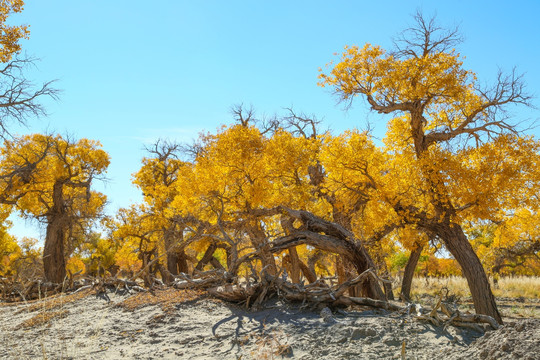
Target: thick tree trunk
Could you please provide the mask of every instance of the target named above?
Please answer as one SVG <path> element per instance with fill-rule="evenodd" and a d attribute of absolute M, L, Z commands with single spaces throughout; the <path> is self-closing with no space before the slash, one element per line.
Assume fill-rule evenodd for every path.
<path fill-rule="evenodd" d="M 503 324 L 502 318 L 499 312 L 487 277 L 483 267 L 462 229 L 458 224 L 450 223 L 440 223 L 436 225 L 437 234 L 444 242 L 446 247 L 458 262 L 462 269 L 463 274 L 467 280 L 471 293 L 476 312 L 480 314 L 488 315 L 494 318 L 498 323 Z"/>
<path fill-rule="evenodd" d="M 290 274 L 289 274 L 292 282 L 295 283 L 300 283 L 300 260 L 297 252 L 296 247 L 292 247 L 288 249 L 289 254 L 290 266 Z"/>
<path fill-rule="evenodd" d="M 423 246 L 416 244 L 416 248 L 412 251 L 406 264 L 402 281 L 402 285 L 400 294 L 400 298 L 404 301 L 410 301 L 410 294 L 412 283 L 412 281 L 416 267 L 423 249 Z"/>
<path fill-rule="evenodd" d="M 66 226 L 66 218 L 63 194 L 63 182 L 57 181 L 53 187 L 53 204 L 47 217 L 47 226 L 46 235 L 43 253 L 43 259 L 44 271 L 46 280 L 55 283 L 61 283 L 65 280 L 66 273 L 64 251 L 64 246 Z"/>
<path fill-rule="evenodd" d="M 62 220 L 52 218 L 47 225 L 45 242 L 43 252 L 43 261 L 45 277 L 47 281 L 55 283 L 62 283 L 66 277 L 66 273 L 64 253 L 64 240 L 65 234 L 64 225 Z"/>
<path fill-rule="evenodd" d="M 176 251 L 176 265 L 177 263 L 176 269 L 179 271 L 174 275 L 181 273 L 189 274 L 189 266 L 187 261 L 187 257 L 184 251 L 184 249 L 180 249 Z"/>
<path fill-rule="evenodd" d="M 395 300 L 392 286 L 392 283 L 384 282 L 386 283 L 383 283 L 384 290 L 387 300 Z M 387 278 L 386 280 L 388 280 Z"/>
<path fill-rule="evenodd" d="M 341 284 L 355 277 L 353 273 L 354 267 L 345 256 L 339 254 L 336 258 L 336 265 L 337 269 L 338 281 Z M 359 296 L 362 292 L 362 286 L 365 286 L 365 283 L 360 285 L 355 285 L 348 288 L 348 292 L 349 296 L 354 297 Z"/>

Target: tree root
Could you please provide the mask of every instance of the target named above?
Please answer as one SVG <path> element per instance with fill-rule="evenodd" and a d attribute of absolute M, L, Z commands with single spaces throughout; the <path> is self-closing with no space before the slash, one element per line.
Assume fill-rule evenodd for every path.
<path fill-rule="evenodd" d="M 363 272 L 355 278 L 333 286 L 321 279 L 307 285 L 288 282 L 279 275 L 273 277 L 264 268 L 260 273 L 260 279 L 239 283 L 237 278 L 222 269 L 216 269 L 211 271 L 202 272 L 196 271 L 194 277 L 183 273 L 175 277 L 172 286 L 178 289 L 204 289 L 212 296 L 228 302 L 243 304 L 247 307 L 258 308 L 267 300 L 275 296 L 287 301 L 307 303 L 317 306 L 339 307 L 356 305 L 367 306 L 405 314 L 421 321 L 427 321 L 438 327 L 443 326 L 443 330 L 450 326 L 465 327 L 480 331 L 484 330 L 477 324 L 485 323 L 490 325 L 493 329 L 499 329 L 499 324 L 492 317 L 480 314 L 468 314 L 462 313 L 450 304 L 442 301 L 442 293 L 438 299 L 436 305 L 431 309 L 425 308 L 417 304 L 400 305 L 393 302 L 362 297 L 353 297 L 344 295 L 348 289 L 370 278 L 377 281 L 381 281 L 373 270 L 369 269 Z M 42 283 L 38 280 L 22 282 L 11 282 L 6 279 L 0 279 L 0 292 L 2 301 L 13 302 L 33 300 L 61 292 L 70 293 L 75 293 L 89 289 L 95 289 L 97 297 L 105 293 L 109 290 L 128 293 L 149 291 L 134 281 L 115 278 L 87 278 L 79 281 L 71 282 L 71 287 L 67 290 L 65 284 Z"/>

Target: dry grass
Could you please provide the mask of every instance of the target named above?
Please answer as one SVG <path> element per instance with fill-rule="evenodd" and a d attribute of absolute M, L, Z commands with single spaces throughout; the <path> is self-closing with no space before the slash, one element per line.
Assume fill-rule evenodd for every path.
<path fill-rule="evenodd" d="M 502 278 L 498 281 L 498 285 L 494 287 L 494 292 L 496 297 L 517 298 L 540 299 L 540 277 L 531 277 L 520 276 L 516 277 L 506 277 Z"/>
<path fill-rule="evenodd" d="M 44 299 L 39 300 L 35 300 L 27 302 L 28 306 L 21 309 L 17 313 L 38 311 L 43 310 L 48 311 L 62 307 L 66 304 L 79 300 L 86 297 L 95 291 L 88 289 L 76 293 L 67 295 L 60 293 Z M 20 304 L 19 302 L 14 304 Z"/>
<path fill-rule="evenodd" d="M 37 314 L 33 317 L 19 324 L 19 327 L 26 329 L 48 323 L 51 319 L 60 318 L 65 316 L 69 313 L 68 310 L 61 310 L 59 311 L 44 311 Z"/>
<path fill-rule="evenodd" d="M 518 276 L 514 277 L 501 277 L 496 285 L 491 281 L 491 286 L 495 296 L 498 298 L 515 298 L 540 299 L 540 277 L 535 277 Z M 433 296 L 439 294 L 443 288 L 447 288 L 450 293 L 462 298 L 466 298 L 471 296 L 466 280 L 462 277 L 453 276 L 451 277 L 432 278 L 416 277 L 413 280 L 411 296 L 420 296 L 425 294 Z"/>
<path fill-rule="evenodd" d="M 180 290 L 169 288 L 168 289 L 158 290 L 151 292 L 144 292 L 133 295 L 116 305 L 131 311 L 150 305 L 159 305 L 164 312 L 171 312 L 175 310 L 175 305 L 198 299 L 204 294 L 202 291 L 188 290 Z"/>
<path fill-rule="evenodd" d="M 540 318 L 540 277 L 517 276 L 500 278 L 496 285 L 491 280 L 491 287 L 496 298 L 499 310 L 504 318 Z M 464 278 L 455 276 L 444 278 L 430 278 L 418 277 L 413 279 L 411 295 L 414 301 L 422 302 L 427 300 L 431 302 L 433 298 L 439 295 L 443 289 L 448 289 L 448 295 L 454 296 L 454 299 L 459 301 L 464 310 L 474 311 L 470 293 L 467 282 Z"/>
<path fill-rule="evenodd" d="M 271 359 L 282 358 L 291 354 L 291 346 L 288 342 L 287 336 L 282 332 L 273 331 L 269 334 L 264 334 L 257 336 L 256 341 L 257 349 L 251 352 L 252 358 L 259 359 L 269 360 Z"/>

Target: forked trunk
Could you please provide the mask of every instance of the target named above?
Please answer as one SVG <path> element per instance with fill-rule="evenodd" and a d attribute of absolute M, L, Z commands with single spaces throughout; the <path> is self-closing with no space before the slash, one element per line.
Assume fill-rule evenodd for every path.
<path fill-rule="evenodd" d="M 170 229 L 165 230 L 165 250 L 167 255 L 166 259 L 167 269 L 167 275 L 164 279 L 165 283 L 170 283 L 174 281 L 174 276 L 179 274 L 181 272 L 187 274 L 189 270 L 188 268 L 187 259 L 183 248 L 179 248 L 178 244 L 183 240 L 182 232 L 180 232 L 180 238 L 175 237 L 176 233 Z"/>
<path fill-rule="evenodd" d="M 418 263 L 421 254 L 423 249 L 423 246 L 416 244 L 417 245 L 413 251 L 412 251 L 405 267 L 404 273 L 402 281 L 402 285 L 401 289 L 400 296 L 403 301 L 410 301 L 410 294 L 414 272 Z"/>

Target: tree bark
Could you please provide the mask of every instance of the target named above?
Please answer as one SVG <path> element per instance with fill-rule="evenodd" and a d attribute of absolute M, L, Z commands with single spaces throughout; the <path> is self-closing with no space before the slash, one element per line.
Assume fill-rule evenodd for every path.
<path fill-rule="evenodd" d="M 299 228 L 294 230 L 289 234 L 273 241 L 272 246 L 272 251 L 276 252 L 295 246 L 302 244 L 307 244 L 319 249 L 339 254 L 341 255 L 351 263 L 359 274 L 370 268 L 376 269 L 375 265 L 364 246 L 358 240 L 354 238 L 354 234 L 339 224 L 327 221 L 318 217 L 310 212 L 298 210 L 293 210 L 281 207 L 282 214 L 301 221 L 303 225 Z M 361 284 L 363 296 L 369 297 L 382 300 L 386 298 L 381 288 L 376 280 L 371 277 L 367 277 Z"/>
<path fill-rule="evenodd" d="M 183 273 L 188 274 L 189 272 L 189 266 L 187 261 L 187 257 L 184 251 L 184 249 L 180 249 L 176 251 L 176 261 L 178 272 L 175 274 Z"/>
<path fill-rule="evenodd" d="M 267 237 L 265 233 L 261 228 L 258 222 L 248 228 L 248 232 L 252 243 L 254 248 L 258 250 L 258 256 L 262 263 L 262 267 L 266 269 L 265 271 L 270 275 L 275 276 L 277 273 L 277 268 L 274 257 L 273 253 L 271 252 L 270 245 L 267 241 Z"/>
<path fill-rule="evenodd" d="M 446 247 L 458 262 L 462 269 L 463 274 L 467 280 L 471 293 L 476 312 L 480 314 L 488 315 L 494 318 L 499 324 L 503 324 L 502 318 L 499 312 L 487 277 L 483 267 L 462 229 L 460 225 L 453 223 L 439 223 L 435 226 L 437 235 L 442 239 Z"/>
<path fill-rule="evenodd" d="M 400 298 L 404 301 L 410 301 L 410 294 L 412 283 L 412 281 L 416 267 L 423 249 L 423 246 L 416 244 L 416 246 L 413 251 L 412 250 L 406 265 L 402 281 L 402 285 L 400 293 Z"/>
<path fill-rule="evenodd" d="M 297 252 L 296 247 L 292 247 L 288 249 L 290 264 L 290 277 L 292 282 L 295 283 L 300 283 L 300 260 Z"/>
<path fill-rule="evenodd" d="M 217 248 L 217 246 L 215 243 L 211 243 L 208 247 L 200 261 L 199 261 L 195 267 L 195 270 L 202 271 L 205 265 L 209 263 L 212 259 L 213 255 Z"/>
<path fill-rule="evenodd" d="M 306 278 L 309 283 L 313 283 L 317 281 L 317 276 L 315 272 L 311 269 L 304 263 L 300 260 L 299 261 L 299 266 L 305 278 Z"/>
<path fill-rule="evenodd" d="M 179 245 L 183 240 L 183 231 L 181 230 L 176 233 L 174 224 L 168 228 L 164 230 L 164 237 L 165 249 L 167 256 L 167 266 L 168 274 L 167 279 L 163 279 L 168 283 L 174 281 L 174 276 L 179 274 L 181 272 L 187 274 L 189 270 L 186 257 L 184 251 L 184 249 L 179 247 Z"/>
<path fill-rule="evenodd" d="M 54 283 L 61 283 L 65 280 L 66 273 L 64 253 L 64 241 L 65 233 L 62 219 L 52 219 L 47 225 L 45 243 L 43 253 L 43 261 L 45 277 L 47 281 Z"/>
<path fill-rule="evenodd" d="M 384 283 L 383 284 L 384 290 L 386 297 L 387 300 L 395 300 L 392 285 L 392 283 L 388 283 L 386 282 Z M 387 280 L 389 279 L 384 278 Z"/>
<path fill-rule="evenodd" d="M 43 253 L 43 258 L 44 272 L 46 280 L 55 283 L 61 283 L 65 280 L 66 273 L 64 252 L 64 248 L 66 221 L 66 212 L 64 204 L 63 191 L 63 182 L 57 181 L 53 187 L 53 204 L 47 217 L 47 226 L 46 235 Z"/>

